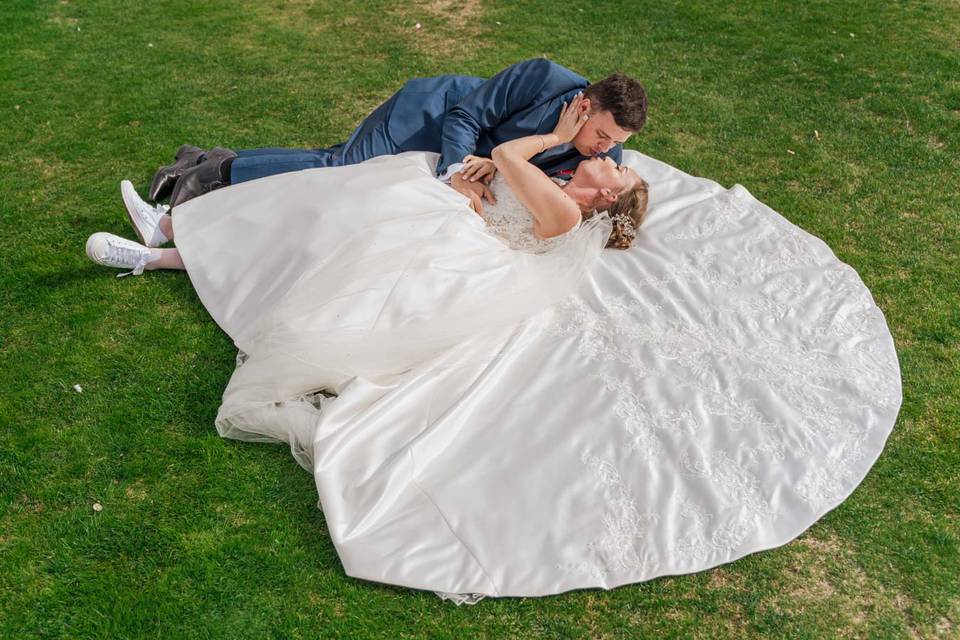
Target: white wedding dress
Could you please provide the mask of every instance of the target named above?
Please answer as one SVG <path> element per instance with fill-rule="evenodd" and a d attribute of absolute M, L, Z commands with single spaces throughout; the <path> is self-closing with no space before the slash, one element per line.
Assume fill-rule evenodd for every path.
<path fill-rule="evenodd" d="M 224 437 L 288 443 L 297 461 L 313 474 L 331 537 L 349 576 L 433 591 L 462 603 L 488 596 L 538 596 L 587 587 L 610 588 L 659 576 L 700 571 L 790 541 L 851 494 L 877 458 L 894 423 L 901 399 L 898 362 L 883 316 L 854 270 L 840 262 L 827 247 L 737 187 L 727 190 L 629 150 L 623 159 L 650 182 L 651 210 L 633 249 L 600 251 L 610 230 L 606 216 L 595 217 L 560 239 L 544 243 L 532 238 L 530 216 L 499 179 L 493 185 L 499 205 L 486 207 L 489 226 L 469 209 L 464 198 L 433 178 L 434 154 L 416 153 L 380 158 L 356 166 L 281 174 L 214 192 L 173 209 L 177 243 L 200 298 L 241 351 L 216 421 Z"/>

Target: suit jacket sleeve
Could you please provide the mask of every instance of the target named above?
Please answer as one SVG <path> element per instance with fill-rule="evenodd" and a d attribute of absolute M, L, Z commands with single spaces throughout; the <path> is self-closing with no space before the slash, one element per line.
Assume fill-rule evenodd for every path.
<path fill-rule="evenodd" d="M 440 159 L 437 166 L 437 175 L 442 175 L 450 164 L 461 162 L 465 156 L 474 153 L 478 139 L 482 131 L 492 129 L 512 115 L 546 99 L 575 87 L 577 80 L 585 81 L 568 70 L 546 59 L 531 59 L 510 66 L 466 95 L 445 114 L 442 130 Z"/>
<path fill-rule="evenodd" d="M 618 144 L 613 147 L 605 154 L 614 160 L 618 165 L 622 163 L 622 145 Z"/>

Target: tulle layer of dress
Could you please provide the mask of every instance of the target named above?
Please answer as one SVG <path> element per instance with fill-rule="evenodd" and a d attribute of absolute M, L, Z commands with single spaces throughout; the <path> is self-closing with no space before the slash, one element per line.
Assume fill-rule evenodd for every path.
<path fill-rule="evenodd" d="M 728 190 L 632 151 L 623 158 L 650 183 L 651 212 L 633 249 L 600 251 L 609 228 L 604 217 L 586 224 L 555 250 L 540 256 L 511 251 L 489 234 L 463 198 L 432 177 L 432 154 L 406 154 L 349 167 L 275 176 L 217 191 L 174 210 L 177 243 L 202 301 L 244 354 L 225 392 L 216 425 L 225 437 L 287 442 L 300 464 L 313 473 L 327 526 L 348 575 L 440 592 L 462 603 L 488 596 L 537 596 L 586 587 L 610 588 L 659 576 L 700 571 L 791 540 L 851 494 L 877 458 L 895 422 L 902 394 L 894 345 L 882 314 L 854 270 L 840 262 L 825 244 L 787 221 L 738 186 Z"/>

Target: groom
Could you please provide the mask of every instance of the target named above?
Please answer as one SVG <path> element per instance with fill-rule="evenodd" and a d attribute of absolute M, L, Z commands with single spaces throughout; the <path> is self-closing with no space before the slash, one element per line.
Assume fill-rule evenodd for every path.
<path fill-rule="evenodd" d="M 536 155 L 530 160 L 551 177 L 574 169 L 582 160 L 595 155 L 608 155 L 620 163 L 622 142 L 645 125 L 647 105 L 646 94 L 640 82 L 619 73 L 593 84 L 566 68 L 545 59 L 531 59 L 510 66 L 488 80 L 476 77 L 451 75 L 411 80 L 363 121 L 346 142 L 326 148 L 310 149 L 265 148 L 235 152 L 220 147 L 207 152 L 187 144 L 180 148 L 174 164 L 159 168 L 148 195 L 155 202 L 171 194 L 171 207 L 221 187 L 271 175 L 304 169 L 355 164 L 376 156 L 412 151 L 440 152 L 436 176 L 467 197 L 478 214 L 482 211 L 481 198 L 491 199 L 487 184 L 495 171 L 489 154 L 496 145 L 522 136 L 552 133 L 564 103 L 569 103 L 581 90 L 585 96 L 580 109 L 590 117 L 572 142 Z"/>

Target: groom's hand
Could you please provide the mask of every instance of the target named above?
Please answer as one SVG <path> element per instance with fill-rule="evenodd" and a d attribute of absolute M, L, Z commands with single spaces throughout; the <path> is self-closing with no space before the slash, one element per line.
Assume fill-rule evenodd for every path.
<path fill-rule="evenodd" d="M 472 182 L 476 182 L 481 180 L 489 186 L 497 170 L 493 160 L 489 158 L 485 158 L 473 155 L 466 155 L 463 161 L 463 168 L 460 170 L 464 178 Z"/>
<path fill-rule="evenodd" d="M 470 207 L 479 215 L 483 216 L 483 207 L 482 200 L 485 199 L 495 204 L 496 200 L 488 186 L 482 181 L 472 182 L 464 178 L 462 173 L 458 172 L 451 177 L 450 186 L 463 195 L 470 199 Z"/>

